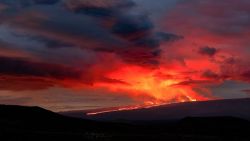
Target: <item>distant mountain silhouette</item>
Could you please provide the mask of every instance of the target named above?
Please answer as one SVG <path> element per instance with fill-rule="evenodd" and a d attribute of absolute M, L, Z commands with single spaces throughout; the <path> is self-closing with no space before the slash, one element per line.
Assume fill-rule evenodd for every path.
<path fill-rule="evenodd" d="M 79 140 L 88 141 L 121 141 L 144 140 L 163 141 L 167 140 L 174 141 L 244 141 L 250 141 L 250 123 L 248 120 L 232 117 L 186 117 L 182 119 L 173 121 L 160 120 L 154 121 L 147 121 L 143 120 L 139 121 L 128 121 L 127 123 L 115 121 L 104 122 L 68 117 L 37 107 L 10 106 L 6 105 L 0 105 L 0 140 L 7 141 L 53 141 L 62 140 L 75 141 Z M 157 107 L 156 110 L 159 108 L 165 108 L 164 107 Z"/>
<path fill-rule="evenodd" d="M 85 118 L 97 120 L 144 120 L 148 121 L 155 120 L 176 120 L 181 119 L 187 117 L 209 117 L 228 116 L 237 117 L 245 119 L 250 119 L 250 98 L 245 99 L 239 99 L 217 100 L 197 102 L 178 103 L 159 106 L 146 109 L 141 109 L 126 111 L 122 111 L 106 113 L 89 116 L 86 116 L 85 111 L 78 111 L 64 112 L 60 114 L 81 118 Z"/>
<path fill-rule="evenodd" d="M 7 105 L 0 105 L 0 111 L 1 119 L 5 118 L 8 119 L 28 120 L 32 120 L 32 121 L 36 120 L 47 119 L 51 120 L 61 118 L 62 116 L 53 112 L 47 110 L 39 107 L 27 107 L 23 106 Z"/>
<path fill-rule="evenodd" d="M 59 114 L 55 113 L 39 107 L 31 107 L 8 105 L 0 105 L 0 139 L 11 140 L 27 140 L 27 138 L 33 140 L 48 140 L 69 139 L 67 140 L 76 139 L 81 139 L 85 140 L 88 139 L 88 136 L 84 136 L 84 133 L 95 133 L 101 131 L 108 131 L 113 130 L 118 127 L 120 127 L 120 124 L 108 124 L 103 122 L 99 122 L 88 120 L 74 118 L 63 116 Z"/>

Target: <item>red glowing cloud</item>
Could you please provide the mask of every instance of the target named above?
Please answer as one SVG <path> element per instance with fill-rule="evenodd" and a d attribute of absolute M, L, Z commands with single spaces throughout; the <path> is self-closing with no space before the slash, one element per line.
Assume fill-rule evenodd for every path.
<path fill-rule="evenodd" d="M 123 94 L 132 99 L 143 103 L 147 106 L 176 102 L 208 100 L 216 98 L 209 87 L 220 84 L 227 80 L 250 82 L 249 54 L 250 22 L 249 18 L 250 12 L 249 1 L 245 0 L 236 1 L 232 0 L 204 0 L 180 1 L 170 10 L 159 19 L 153 21 L 151 16 L 136 10 L 137 3 L 132 0 L 109 0 L 93 1 L 87 0 L 67 1 L 57 0 L 52 2 L 44 1 L 40 3 L 31 0 L 26 3 L 19 2 L 15 4 L 7 2 L 0 3 L 0 17 L 4 22 L 0 27 L 0 90 L 18 91 L 47 89 L 53 87 L 70 88 L 72 91 L 90 89 L 94 90 L 101 89 L 110 93 Z M 35 5 L 39 5 L 38 10 Z M 8 11 L 18 11 L 10 13 Z"/>

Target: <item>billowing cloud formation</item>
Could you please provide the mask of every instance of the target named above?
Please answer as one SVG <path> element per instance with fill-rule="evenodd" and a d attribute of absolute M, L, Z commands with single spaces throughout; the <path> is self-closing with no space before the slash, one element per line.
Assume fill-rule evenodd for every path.
<path fill-rule="evenodd" d="M 95 1 L 80 0 L 76 1 L 56 1 L 52 2 L 42 1 L 27 1 L 24 6 L 23 2 L 19 2 L 21 6 L 17 9 L 10 1 L 10 10 L 16 9 L 11 14 L 6 20 L 10 25 L 15 27 L 21 32 L 25 32 L 34 38 L 42 38 L 46 43 L 46 37 L 48 44 L 58 43 L 58 40 L 63 41 L 64 44 L 89 49 L 96 51 L 101 51 L 112 52 L 116 54 L 125 61 L 129 61 L 129 63 L 135 62 L 143 64 L 153 64 L 158 61 L 154 59 L 158 57 L 156 52 L 160 52 L 158 48 L 161 41 L 164 41 L 161 35 L 154 31 L 153 24 L 150 20 L 147 15 L 130 13 L 130 9 L 134 7 L 135 4 L 131 1 Z M 165 34 L 165 36 L 169 36 L 167 40 L 173 38 L 177 38 L 177 36 L 170 34 Z M 144 56 L 144 59 L 139 59 L 130 55 L 130 54 Z M 53 5 L 53 7 L 47 6 L 48 4 Z M 62 45 L 62 43 L 58 44 Z"/>
<path fill-rule="evenodd" d="M 47 88 L 53 86 L 60 84 L 59 82 L 64 80 L 67 79 L 80 80 L 81 78 L 81 71 L 79 70 L 54 64 L 49 64 L 43 63 L 33 62 L 20 58 L 16 58 L 0 57 L 0 65 L 1 63 L 0 73 L 1 79 L 0 88 L 10 90 L 41 89 Z"/>
<path fill-rule="evenodd" d="M 160 0 L 161 5 L 149 0 L 31 0 L 0 0 L 0 89 L 16 91 L 33 90 L 44 90 L 54 87 L 59 87 L 75 89 L 102 89 L 111 93 L 125 93 L 135 99 L 139 99 L 148 104 L 159 104 L 163 102 L 205 100 L 217 97 L 212 95 L 210 87 L 219 85 L 227 81 L 238 81 L 246 83 L 250 83 L 249 52 L 249 29 L 250 22 L 249 18 L 250 10 L 248 0 L 241 0 L 237 1 L 231 0 L 205 0 L 201 2 L 197 0 L 185 1 L 172 0 L 167 2 Z"/>
<path fill-rule="evenodd" d="M 81 73 L 77 71 L 73 71 L 72 69 L 60 66 L 54 65 L 55 64 L 36 63 L 24 60 L 25 59 L 15 58 L 11 58 L 1 57 L 0 60 L 1 65 L 0 72 L 2 74 L 10 75 L 25 76 L 45 77 L 51 78 L 50 77 L 57 79 L 70 78 L 75 79 L 79 78 Z"/>
<path fill-rule="evenodd" d="M 77 80 L 91 84 L 95 81 L 122 82 L 118 80 L 106 78 L 103 74 L 113 69 L 102 68 L 108 63 L 102 58 L 108 58 L 118 60 L 113 62 L 124 62 L 141 65 L 156 65 L 160 50 L 159 49 L 160 42 L 178 38 L 176 35 L 163 33 L 159 34 L 154 31 L 153 24 L 145 14 L 136 14 L 130 13 L 130 9 L 137 5 L 133 2 L 128 0 L 124 1 L 115 1 L 111 0 L 105 1 L 99 1 L 78 0 L 74 1 L 50 0 L 32 0 L 24 1 L 2 0 L 1 5 L 6 7 L 0 15 L 4 20 L 1 21 L 1 34 L 0 38 L 1 44 L 1 55 L 6 57 L 1 57 L 1 75 L 8 76 L 15 76 L 39 77 L 39 81 L 44 78 L 54 80 L 63 80 L 67 79 L 72 80 Z M 74 57 L 78 48 L 82 49 L 83 54 L 80 58 Z M 75 66 L 71 66 L 73 62 L 78 62 Z M 76 65 L 83 66 L 76 69 Z M 96 70 L 98 74 L 95 71 L 95 67 L 101 70 Z M 67 59 L 73 60 L 68 63 Z M 64 56 L 68 58 L 59 59 Z M 20 50 L 17 52 L 14 50 Z"/>

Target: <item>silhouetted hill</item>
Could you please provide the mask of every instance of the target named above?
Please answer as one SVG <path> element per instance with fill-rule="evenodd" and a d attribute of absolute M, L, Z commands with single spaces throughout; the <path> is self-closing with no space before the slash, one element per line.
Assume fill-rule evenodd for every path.
<path fill-rule="evenodd" d="M 172 121 L 132 121 L 127 123 L 111 122 L 101 122 L 68 117 L 66 117 L 38 107 L 32 107 L 14 106 L 0 105 L 0 140 L 7 141 L 25 141 L 29 140 L 34 141 L 53 141 L 62 140 L 75 141 L 79 140 L 88 141 L 119 141 L 142 140 L 151 140 L 159 141 L 163 140 L 178 141 L 250 141 L 250 121 L 233 117 L 187 117 L 180 120 Z"/>
<path fill-rule="evenodd" d="M 72 116 L 80 118 L 85 118 L 97 120 L 145 120 L 149 121 L 154 120 L 176 120 L 181 119 L 187 117 L 208 117 L 229 116 L 242 118 L 246 119 L 250 119 L 250 100 L 249 98 L 247 99 L 235 99 L 221 100 L 217 100 L 197 102 L 193 102 L 179 103 L 164 105 L 161 106 L 144 109 L 140 109 L 127 111 L 122 111 L 106 113 L 89 116 L 86 116 L 83 112 L 85 111 L 78 111 L 66 112 L 60 113 L 68 116 Z"/>
<path fill-rule="evenodd" d="M 6 119 L 16 119 L 18 118 L 20 120 L 36 120 L 47 119 L 51 120 L 61 118 L 62 116 L 53 112 L 47 110 L 39 107 L 26 107 L 22 106 L 8 105 L 0 105 L 0 111 L 1 119 L 5 118 Z"/>
<path fill-rule="evenodd" d="M 0 105 L 0 138 L 8 138 L 11 140 L 22 140 L 24 137 L 25 141 L 28 138 L 32 140 L 45 140 L 52 139 L 50 140 L 65 139 L 87 139 L 89 135 L 84 136 L 85 133 L 98 133 L 104 131 L 109 132 L 110 130 L 112 131 L 123 124 L 110 124 L 103 122 L 99 122 L 68 117 L 55 113 L 39 107 L 31 107 L 8 105 Z"/>

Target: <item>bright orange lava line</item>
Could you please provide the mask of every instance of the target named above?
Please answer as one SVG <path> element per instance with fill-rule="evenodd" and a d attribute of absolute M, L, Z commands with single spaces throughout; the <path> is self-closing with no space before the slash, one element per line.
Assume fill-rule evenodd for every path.
<path fill-rule="evenodd" d="M 169 103 L 163 103 L 159 104 L 145 105 L 132 106 L 124 107 L 116 108 L 109 110 L 105 110 L 94 112 L 89 112 L 85 114 L 88 116 L 89 116 L 101 114 L 113 112 L 124 111 L 134 110 L 141 109 L 146 109 L 159 106 L 170 104 L 179 103 L 177 102 L 173 102 Z M 194 100 L 189 101 L 191 102 L 195 102 L 197 100 L 192 99 Z M 187 101 L 182 101 L 185 102 Z"/>

